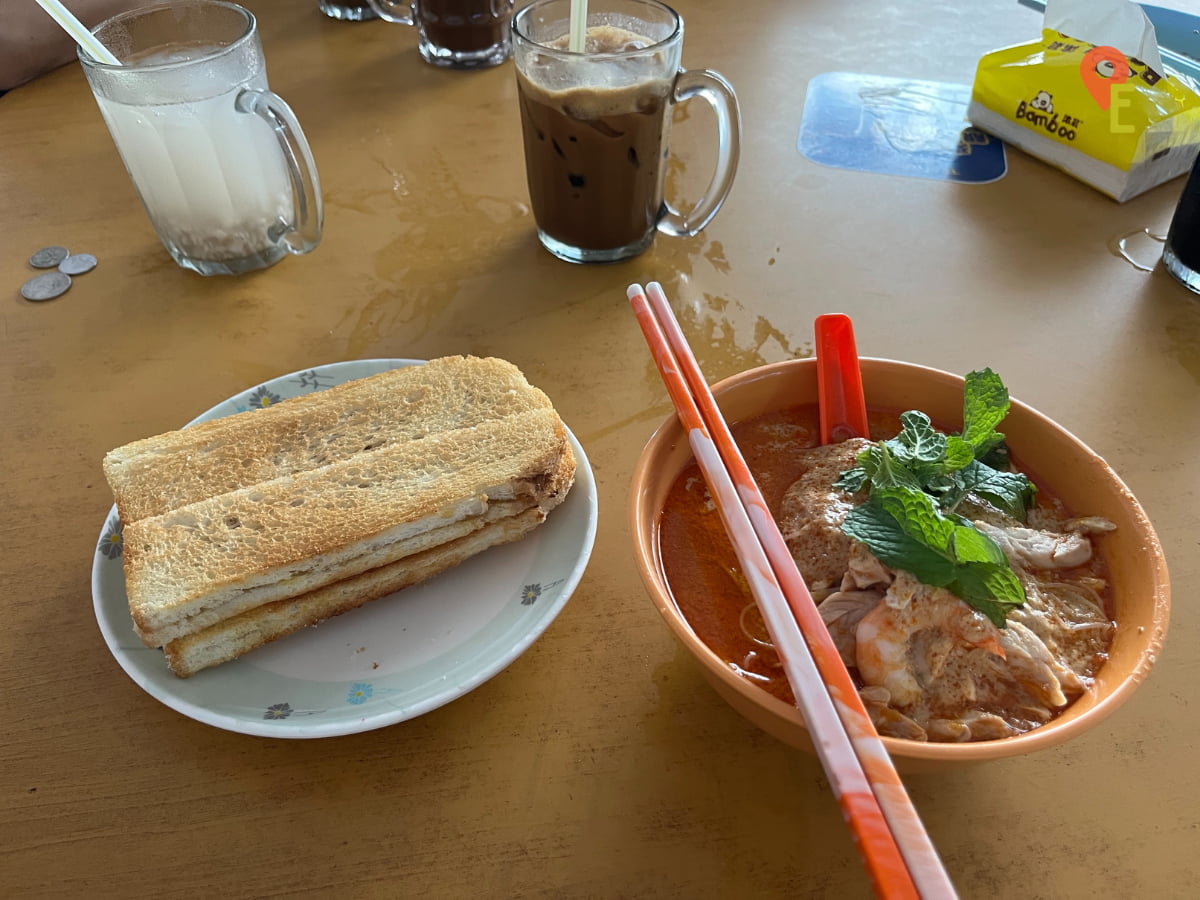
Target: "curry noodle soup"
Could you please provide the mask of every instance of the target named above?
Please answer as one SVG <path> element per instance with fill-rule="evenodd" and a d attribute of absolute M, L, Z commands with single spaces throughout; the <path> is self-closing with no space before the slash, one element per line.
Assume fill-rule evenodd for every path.
<path fill-rule="evenodd" d="M 1115 630 L 1108 575 L 1097 537 L 1112 526 L 1102 519 L 1076 519 L 1032 473 L 1025 472 L 1039 486 L 1026 523 L 1019 523 L 970 496 L 958 509 L 1000 542 L 1026 589 L 1027 603 L 1009 613 L 1004 630 L 945 590 L 926 587 L 904 572 L 892 572 L 838 529 L 847 511 L 867 493 L 851 496 L 831 486 L 841 471 L 852 466 L 864 439 L 819 448 L 818 407 L 810 404 L 767 414 L 732 425 L 733 434 L 780 527 L 881 735 L 925 741 L 960 742 L 1004 737 L 1026 732 L 1054 718 L 1086 691 L 1106 657 Z M 700 639 L 734 671 L 777 698 L 794 705 L 793 695 L 698 467 L 693 460 L 672 485 L 660 517 L 658 538 L 664 571 L 680 612 Z M 871 437 L 877 441 L 897 434 L 899 414 L 871 409 Z M 1046 551 L 1028 550 L 1029 537 Z"/>

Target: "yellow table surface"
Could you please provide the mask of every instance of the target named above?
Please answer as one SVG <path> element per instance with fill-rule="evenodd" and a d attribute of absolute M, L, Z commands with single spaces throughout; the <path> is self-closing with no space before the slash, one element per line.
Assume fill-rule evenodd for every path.
<path fill-rule="evenodd" d="M 325 237 L 317 251 L 247 277 L 206 279 L 176 267 L 156 240 L 76 64 L 0 97 L 0 408 L 3 412 L 0 552 L 0 888 L 7 896 L 868 897 L 871 890 L 817 760 L 771 739 L 728 709 L 670 635 L 646 596 L 632 563 L 625 497 L 638 450 L 671 409 L 623 293 L 630 281 L 663 282 L 710 381 L 761 363 L 811 354 L 813 317 L 831 311 L 853 316 L 862 354 L 906 359 L 959 373 L 990 364 L 1020 398 L 1063 424 L 1113 464 L 1149 512 L 1166 549 L 1176 596 L 1166 650 L 1147 683 L 1109 721 L 1066 746 L 1026 758 L 906 776 L 906 784 L 963 897 L 1189 897 L 1200 875 L 1199 730 L 1196 709 L 1200 499 L 1200 302 L 1161 271 L 1142 272 L 1109 250 L 1116 238 L 1144 228 L 1164 232 L 1183 182 L 1178 179 L 1121 206 L 1044 164 L 1010 149 L 1008 176 L 990 185 L 964 185 L 820 167 L 795 149 L 808 81 L 838 70 L 970 84 L 980 54 L 1036 36 L 1040 17 L 1016 4 L 685 0 L 685 66 L 719 69 L 738 89 L 746 140 L 732 196 L 710 227 L 695 239 L 659 238 L 651 252 L 624 264 L 585 268 L 557 261 L 538 246 L 527 202 L 513 66 L 472 73 L 441 71 L 419 61 L 412 28 L 324 19 L 313 0 L 255 0 L 273 88 L 294 106 L 318 158 L 326 210 Z M 142 692 L 113 660 L 95 624 L 89 569 L 111 498 L 99 465 L 108 448 L 179 426 L 216 402 L 277 375 L 327 362 L 372 357 L 428 358 L 457 352 L 507 357 L 549 394 L 592 458 L 601 511 L 594 555 L 577 591 L 548 631 L 507 670 L 457 701 L 411 721 L 355 736 L 294 742 L 233 734 L 190 720 Z M 58 300 L 35 305 L 19 297 L 30 253 L 52 243 L 97 255 L 101 264 Z M 695 110 L 676 126 L 673 196 L 704 180 L 711 116 Z"/>

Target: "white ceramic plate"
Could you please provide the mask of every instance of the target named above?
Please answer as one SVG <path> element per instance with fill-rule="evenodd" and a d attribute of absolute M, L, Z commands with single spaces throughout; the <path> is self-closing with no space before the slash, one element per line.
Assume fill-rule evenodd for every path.
<path fill-rule="evenodd" d="M 120 525 L 114 506 L 105 521 L 93 563 L 92 588 L 97 621 L 112 654 L 135 682 L 158 700 L 193 719 L 238 733 L 285 738 L 313 738 L 355 733 L 404 721 L 446 704 L 493 677 L 525 651 L 561 611 L 581 577 L 593 547 L 597 521 L 597 496 L 592 473 L 581 445 L 569 434 L 577 460 L 576 481 L 566 500 L 530 536 L 512 544 L 492 548 L 436 578 L 260 648 L 239 659 L 180 680 L 169 672 L 161 651 L 143 646 L 132 630 L 122 566 Z M 224 416 L 405 365 L 420 364 L 420 360 L 362 360 L 327 365 L 277 378 L 213 407 L 190 424 Z"/>

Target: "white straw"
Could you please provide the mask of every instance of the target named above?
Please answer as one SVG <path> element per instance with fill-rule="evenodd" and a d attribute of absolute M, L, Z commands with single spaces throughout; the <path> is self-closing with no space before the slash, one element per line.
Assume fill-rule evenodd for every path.
<path fill-rule="evenodd" d="M 587 0 L 571 0 L 568 49 L 572 52 L 582 53 L 585 48 L 585 40 L 587 28 Z"/>
<path fill-rule="evenodd" d="M 111 65 L 121 65 L 120 61 L 58 0 L 35 0 L 82 48 L 98 61 Z"/>

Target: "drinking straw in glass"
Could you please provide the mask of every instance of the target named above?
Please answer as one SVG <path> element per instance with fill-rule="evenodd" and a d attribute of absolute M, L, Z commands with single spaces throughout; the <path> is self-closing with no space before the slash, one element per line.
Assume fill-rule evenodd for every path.
<path fill-rule="evenodd" d="M 587 0 L 571 0 L 569 23 L 569 36 L 568 49 L 573 52 L 583 52 L 585 48 L 585 42 L 587 27 Z"/>

